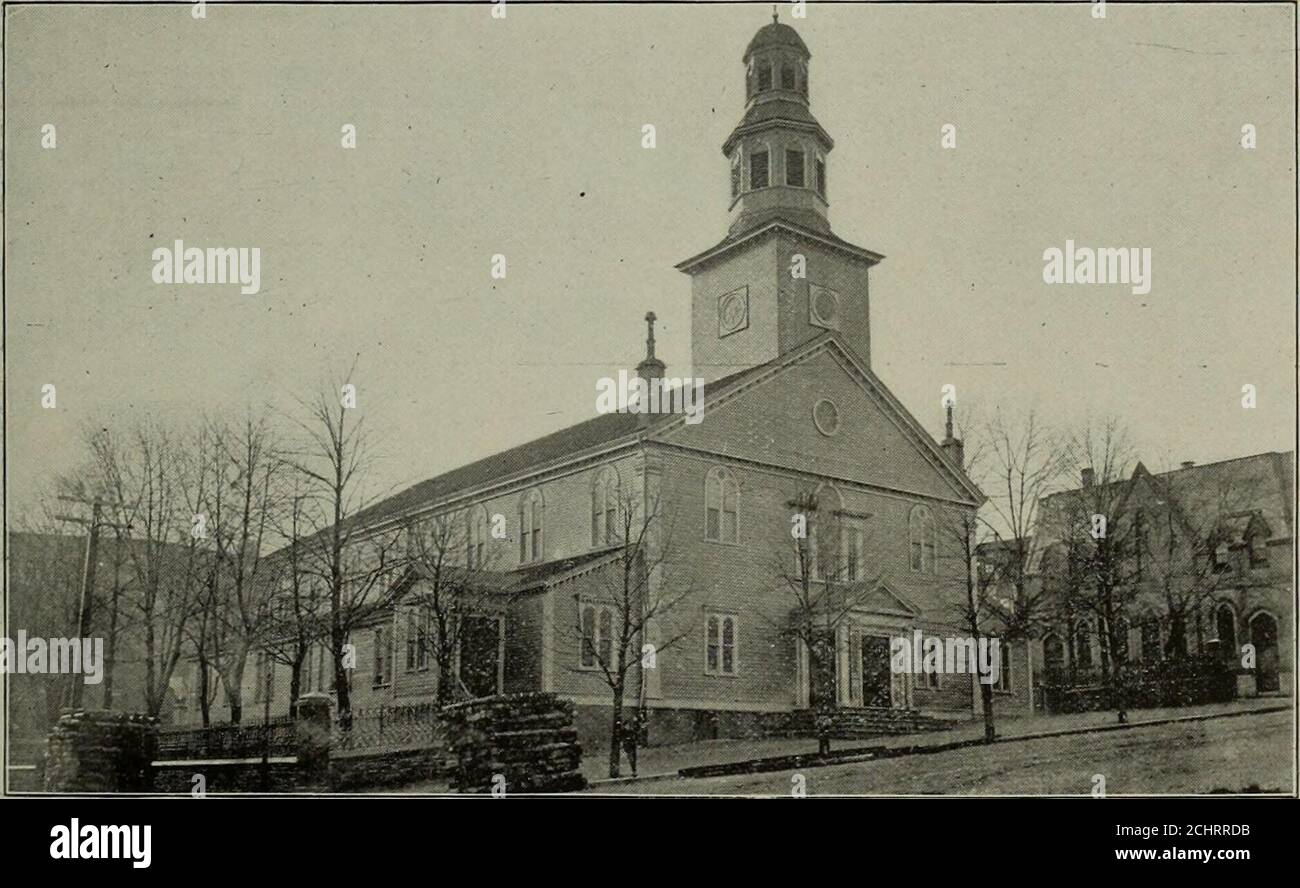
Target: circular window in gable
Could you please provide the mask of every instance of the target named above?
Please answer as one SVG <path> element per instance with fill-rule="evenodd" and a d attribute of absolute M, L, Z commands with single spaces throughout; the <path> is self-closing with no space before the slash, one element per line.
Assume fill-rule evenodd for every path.
<path fill-rule="evenodd" d="M 819 432 L 826 436 L 834 436 L 839 431 L 840 421 L 837 407 L 831 400 L 823 398 L 816 402 L 813 409 L 813 420 Z"/>

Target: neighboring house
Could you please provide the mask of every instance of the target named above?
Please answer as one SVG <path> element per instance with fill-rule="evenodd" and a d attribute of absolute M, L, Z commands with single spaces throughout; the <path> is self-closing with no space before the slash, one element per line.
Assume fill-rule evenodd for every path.
<path fill-rule="evenodd" d="M 1094 513 L 1107 516 L 1107 531 L 1119 554 L 1114 571 L 1121 588 L 1113 616 L 1128 663 L 1151 665 L 1196 654 L 1214 654 L 1245 675 L 1244 693 L 1289 692 L 1293 681 L 1294 503 L 1293 452 L 1270 452 L 1203 465 L 1185 463 L 1176 470 L 1153 475 L 1140 462 L 1129 477 L 1103 485 L 1086 469 L 1079 487 L 1043 499 L 1032 564 L 1035 581 L 1054 605 L 1050 624 L 1032 647 L 1036 672 L 1058 680 L 1087 681 L 1103 673 L 1110 653 L 1099 614 L 1070 595 L 1073 552 L 1088 547 Z M 1255 669 L 1242 670 L 1243 644 L 1254 645 Z"/>
<path fill-rule="evenodd" d="M 827 158 L 833 143 L 808 109 L 809 52 L 792 27 L 774 23 L 761 28 L 744 53 L 748 101 L 744 118 L 724 145 L 732 187 L 730 231 L 719 243 L 677 266 L 692 278 L 692 353 L 694 370 L 706 379 L 703 422 L 689 424 L 682 415 L 604 414 L 415 485 L 356 517 L 370 528 L 399 528 L 437 515 L 469 527 L 466 562 L 492 565 L 502 604 L 466 635 L 459 658 L 459 694 L 548 690 L 578 704 L 583 725 L 607 732 L 610 691 L 596 675 L 587 645 L 604 649 L 612 623 L 607 589 L 619 554 L 619 504 L 630 492 L 637 503 L 658 502 L 663 522 L 650 545 L 667 563 L 650 577 L 651 595 L 690 585 L 689 595 L 649 631 L 647 643 L 660 644 L 655 666 L 630 682 L 646 702 L 652 738 L 753 732 L 766 714 L 789 713 L 810 704 L 809 653 L 787 633 L 794 604 L 782 575 L 793 565 L 792 505 L 801 494 L 817 494 L 822 552 L 830 545 L 845 580 L 856 585 L 859 604 L 836 632 L 835 692 L 839 703 L 970 713 L 973 696 L 969 675 L 915 679 L 890 675 L 888 639 L 898 633 L 954 634 L 955 558 L 938 527 L 948 518 L 976 510 L 984 497 L 962 470 L 959 440 L 935 441 L 870 369 L 868 274 L 883 257 L 836 237 L 827 221 Z M 422 652 L 428 616 L 402 604 L 358 632 L 352 690 L 355 708 L 432 698 L 437 670 Z M 653 354 L 653 329 L 639 375 L 663 379 L 666 367 Z M 287 708 L 287 671 L 278 667 L 273 709 Z M 313 668 L 311 686 L 328 686 L 328 663 Z M 486 532 L 500 515 L 509 529 L 506 541 Z M 261 667 L 248 670 L 251 701 Z"/>

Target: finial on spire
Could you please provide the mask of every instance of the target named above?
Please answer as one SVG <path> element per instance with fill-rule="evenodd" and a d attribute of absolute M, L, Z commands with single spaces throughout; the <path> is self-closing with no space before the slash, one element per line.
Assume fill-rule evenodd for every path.
<path fill-rule="evenodd" d="M 945 440 L 953 440 L 953 405 L 950 400 L 946 407 Z"/>
<path fill-rule="evenodd" d="M 647 340 L 647 360 L 653 360 L 655 356 L 654 322 L 658 319 L 653 311 L 649 311 L 645 316 L 647 324 L 648 335 Z"/>
<path fill-rule="evenodd" d="M 773 10 L 772 15 L 773 22 L 775 25 L 778 21 L 778 17 L 777 4 L 773 4 L 772 9 Z"/>

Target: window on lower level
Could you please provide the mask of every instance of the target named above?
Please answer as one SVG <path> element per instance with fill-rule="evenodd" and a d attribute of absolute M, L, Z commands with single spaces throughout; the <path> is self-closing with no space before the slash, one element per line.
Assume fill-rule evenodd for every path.
<path fill-rule="evenodd" d="M 734 615 L 720 614 L 709 614 L 706 621 L 706 657 L 705 670 L 708 675 L 735 675 L 737 670 L 736 642 L 737 638 L 737 619 Z"/>
<path fill-rule="evenodd" d="M 580 664 L 582 668 L 593 669 L 600 668 L 611 671 L 615 669 L 613 644 L 614 624 L 613 611 L 609 606 L 584 602 L 581 606 L 581 643 Z"/>

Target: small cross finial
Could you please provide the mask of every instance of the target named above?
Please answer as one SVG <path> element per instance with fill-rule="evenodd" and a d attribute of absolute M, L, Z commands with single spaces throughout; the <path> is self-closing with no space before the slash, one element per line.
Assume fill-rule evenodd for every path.
<path fill-rule="evenodd" d="M 654 359 L 655 355 L 654 348 L 655 341 L 654 334 L 654 322 L 658 319 L 653 311 L 650 311 L 644 316 L 647 323 L 648 336 L 647 341 L 647 359 Z"/>

